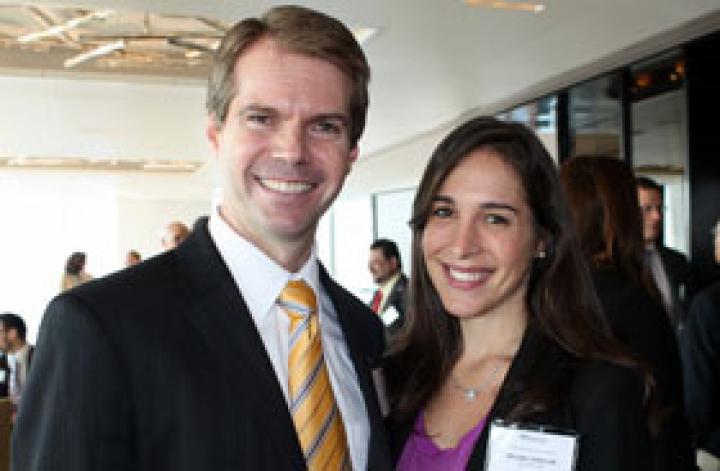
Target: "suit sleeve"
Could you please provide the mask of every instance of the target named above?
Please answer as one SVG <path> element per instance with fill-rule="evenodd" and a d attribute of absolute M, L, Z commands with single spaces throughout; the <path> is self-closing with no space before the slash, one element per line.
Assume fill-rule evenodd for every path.
<path fill-rule="evenodd" d="M 640 374 L 625 368 L 605 366 L 599 366 L 588 371 L 582 381 L 583 386 L 576 391 L 578 432 L 580 432 L 580 448 L 578 470 L 585 471 L 652 471 L 652 453 L 646 409 L 644 404 L 645 388 Z"/>
<path fill-rule="evenodd" d="M 39 336 L 26 390 L 22 399 L 12 442 L 12 470 L 19 471 L 129 471 L 137 469 L 131 446 L 131 432 L 130 407 L 123 382 L 122 366 L 108 336 L 90 309 L 71 294 L 64 294 L 52 301 L 45 314 Z"/>

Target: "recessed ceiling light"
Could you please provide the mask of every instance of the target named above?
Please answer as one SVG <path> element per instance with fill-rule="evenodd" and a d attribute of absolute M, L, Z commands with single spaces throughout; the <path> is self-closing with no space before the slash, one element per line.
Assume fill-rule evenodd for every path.
<path fill-rule="evenodd" d="M 483 7 L 497 9 L 502 9 L 522 11 L 537 13 L 542 13 L 547 9 L 545 4 L 526 2 L 519 2 L 500 0 L 465 0 L 465 3 L 470 6 L 477 7 Z"/>

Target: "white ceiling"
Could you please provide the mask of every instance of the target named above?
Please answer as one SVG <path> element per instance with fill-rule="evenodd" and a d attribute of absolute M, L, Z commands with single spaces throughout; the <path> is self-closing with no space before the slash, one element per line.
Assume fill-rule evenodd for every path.
<path fill-rule="evenodd" d="M 613 65 L 613 61 L 637 58 L 682 40 L 720 28 L 720 0 L 545 0 L 546 10 L 540 14 L 468 6 L 463 0 L 319 0 L 297 2 L 334 15 L 352 27 L 374 27 L 380 32 L 364 46 L 372 67 L 371 107 L 366 135 L 361 144 L 363 154 L 372 154 L 412 139 L 475 110 L 494 110 L 515 100 L 524 99 Z M 126 0 L 121 2 L 106 0 L 84 0 L 81 5 L 88 8 L 110 8 L 212 18 L 229 23 L 246 16 L 256 16 L 278 2 L 262 0 L 246 1 L 206 0 Z M 60 6 L 67 2 L 47 0 L 33 5 Z M 14 68 L 13 74 L 23 74 L 5 58 L 0 68 Z M 0 5 L 27 3 L 0 0 Z"/>

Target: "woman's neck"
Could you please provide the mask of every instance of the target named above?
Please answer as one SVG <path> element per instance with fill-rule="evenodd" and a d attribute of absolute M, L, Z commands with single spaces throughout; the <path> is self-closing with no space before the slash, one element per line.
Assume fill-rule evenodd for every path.
<path fill-rule="evenodd" d="M 486 316 L 461 320 L 461 329 L 463 340 L 463 349 L 461 360 L 476 360 L 491 356 L 508 357 L 512 358 L 519 347 L 527 325 L 527 312 L 523 309 L 513 312 L 506 312 L 501 315 Z"/>

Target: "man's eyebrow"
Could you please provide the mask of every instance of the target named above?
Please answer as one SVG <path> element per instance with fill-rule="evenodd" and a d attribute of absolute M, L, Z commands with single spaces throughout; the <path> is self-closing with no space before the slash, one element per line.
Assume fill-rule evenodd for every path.
<path fill-rule="evenodd" d="M 240 109 L 238 113 L 242 116 L 250 112 L 263 112 L 265 113 L 274 114 L 278 111 L 271 107 L 253 104 L 248 104 Z"/>

